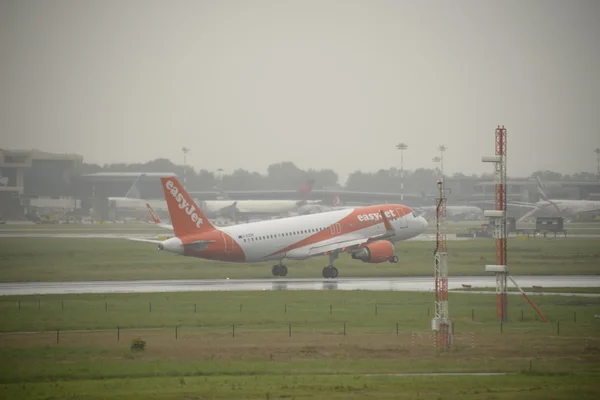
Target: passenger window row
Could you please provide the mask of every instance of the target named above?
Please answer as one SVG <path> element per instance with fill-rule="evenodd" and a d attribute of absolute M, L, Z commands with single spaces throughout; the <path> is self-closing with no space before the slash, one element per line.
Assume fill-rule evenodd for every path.
<path fill-rule="evenodd" d="M 326 228 L 311 228 L 311 229 L 295 231 L 284 233 L 273 234 L 260 236 L 253 238 L 249 238 L 248 240 L 252 241 L 267 240 L 284 237 L 297 235 L 304 234 L 314 233 L 328 229 Z M 246 239 L 243 240 L 246 241 Z"/>

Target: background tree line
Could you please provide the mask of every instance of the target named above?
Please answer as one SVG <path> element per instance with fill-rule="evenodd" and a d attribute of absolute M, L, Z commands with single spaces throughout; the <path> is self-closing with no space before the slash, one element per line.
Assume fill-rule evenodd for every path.
<path fill-rule="evenodd" d="M 313 169 L 304 170 L 299 168 L 292 162 L 280 162 L 269 165 L 266 175 L 239 168 L 230 173 L 225 173 L 221 170 L 211 171 L 204 169 L 197 170 L 190 166 L 186 167 L 186 179 L 188 188 L 192 190 L 209 190 L 220 188 L 225 191 L 230 190 L 267 190 L 272 189 L 295 190 L 311 179 L 315 179 L 314 189 L 328 189 L 335 188 L 358 191 L 383 192 L 398 192 L 400 188 L 401 177 L 400 170 L 396 168 L 382 169 L 375 172 L 366 172 L 356 171 L 349 175 L 345 186 L 341 186 L 336 172 L 330 169 L 317 170 Z M 174 173 L 182 178 L 184 174 L 184 167 L 173 163 L 167 159 L 157 159 L 146 163 L 130 164 L 121 163 L 100 165 L 94 164 L 83 164 L 81 172 L 85 174 L 101 172 L 142 172 L 153 173 L 166 172 Z M 404 186 L 406 192 L 415 193 L 425 193 L 431 191 L 432 184 L 439 176 L 439 170 L 424 168 L 404 171 Z M 536 171 L 529 178 L 539 176 L 545 181 L 598 181 L 598 177 L 595 173 L 583 172 L 571 175 L 550 171 Z M 490 173 L 466 175 L 461 173 L 455 173 L 450 177 L 490 180 L 495 177 Z"/>

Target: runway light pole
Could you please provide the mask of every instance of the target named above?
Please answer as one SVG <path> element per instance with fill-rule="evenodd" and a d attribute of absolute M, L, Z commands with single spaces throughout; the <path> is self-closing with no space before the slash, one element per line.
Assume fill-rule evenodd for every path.
<path fill-rule="evenodd" d="M 447 149 L 448 148 L 444 145 L 441 145 L 437 147 L 437 149 L 440 153 L 440 158 L 439 156 L 440 163 L 441 177 L 443 181 L 444 177 L 444 153 Z"/>
<path fill-rule="evenodd" d="M 402 202 L 404 199 L 404 175 L 403 160 L 403 156 L 404 150 L 405 150 L 409 147 L 404 143 L 399 143 L 396 147 L 400 152 L 401 157 L 400 168 L 400 177 L 401 181 L 400 186 L 401 194 L 400 192 L 401 200 Z"/>
<path fill-rule="evenodd" d="M 215 175 L 216 181 L 217 198 L 220 199 L 226 199 L 226 197 L 225 193 L 223 189 L 223 179 L 224 171 L 222 168 L 218 168 Z"/>
<path fill-rule="evenodd" d="M 594 151 L 597 155 L 597 171 L 598 179 L 600 182 L 600 148 L 596 148 Z"/>
<path fill-rule="evenodd" d="M 441 160 L 440 157 L 436 157 L 438 156 L 434 157 L 433 158 L 432 160 L 435 164 L 436 162 L 436 170 L 440 175 L 440 180 L 441 178 L 441 170 L 439 164 Z"/>
<path fill-rule="evenodd" d="M 186 158 L 187 154 L 190 150 L 190 149 L 184 146 L 182 148 L 184 165 L 183 166 L 183 185 L 185 189 L 186 187 L 186 165 L 187 167 Z"/>

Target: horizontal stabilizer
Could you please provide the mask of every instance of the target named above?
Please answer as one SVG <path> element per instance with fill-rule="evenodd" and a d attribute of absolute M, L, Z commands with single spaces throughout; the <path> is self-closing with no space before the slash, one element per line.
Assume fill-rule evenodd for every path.
<path fill-rule="evenodd" d="M 137 238 L 126 238 L 129 240 L 142 242 L 158 244 L 162 243 L 162 241 L 160 240 L 147 239 Z"/>

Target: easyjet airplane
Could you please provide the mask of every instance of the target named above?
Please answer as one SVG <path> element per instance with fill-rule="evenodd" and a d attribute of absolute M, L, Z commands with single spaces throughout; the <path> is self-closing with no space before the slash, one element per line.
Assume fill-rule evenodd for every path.
<path fill-rule="evenodd" d="M 322 272 L 324 278 L 336 278 L 339 270 L 333 265 L 340 252 L 350 253 L 353 258 L 367 263 L 398 262 L 398 258 L 394 253 L 394 242 L 418 236 L 427 229 L 427 222 L 407 206 L 389 204 L 363 207 L 235 225 L 217 228 L 209 221 L 174 176 L 160 178 L 173 226 L 174 236 L 164 241 L 140 239 L 135 240 L 157 243 L 160 250 L 186 256 L 229 262 L 251 263 L 273 260 L 279 262 L 271 268 L 274 276 L 286 276 L 288 271 L 283 259 L 302 260 L 317 256 L 328 255 L 329 262 Z"/>

